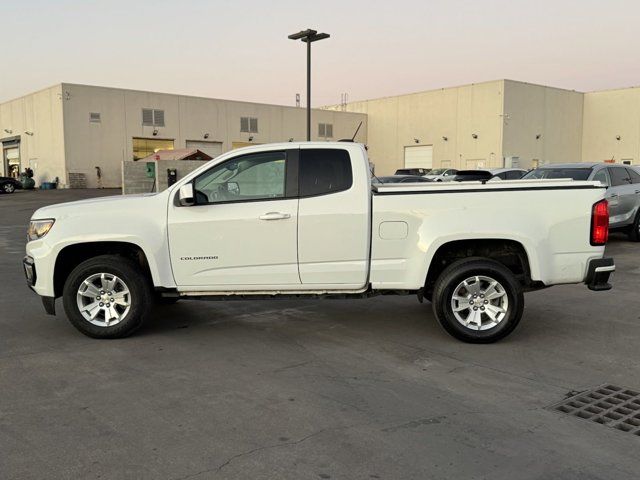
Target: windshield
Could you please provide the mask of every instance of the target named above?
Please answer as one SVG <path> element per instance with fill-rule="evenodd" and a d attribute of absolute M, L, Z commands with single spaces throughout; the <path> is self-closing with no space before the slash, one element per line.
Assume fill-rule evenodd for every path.
<path fill-rule="evenodd" d="M 434 169 L 429 172 L 429 175 L 440 175 L 447 171 L 447 169 Z"/>
<path fill-rule="evenodd" d="M 587 180 L 592 170 L 591 168 L 540 168 L 532 171 L 523 176 L 522 179 L 564 179 L 583 180 Z"/>

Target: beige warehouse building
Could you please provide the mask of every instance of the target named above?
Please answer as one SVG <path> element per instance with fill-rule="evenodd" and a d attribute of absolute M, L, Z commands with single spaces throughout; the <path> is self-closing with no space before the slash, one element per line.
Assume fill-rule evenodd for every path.
<path fill-rule="evenodd" d="M 619 163 L 640 164 L 640 88 L 635 88 L 585 93 L 507 80 L 494 81 L 371 100 L 352 102 L 328 109 L 367 114 L 369 154 L 378 174 L 387 175 L 402 167 L 450 167 L 460 169 L 491 168 L 514 166 L 529 168 L 548 163 L 613 160 Z"/>
<path fill-rule="evenodd" d="M 640 164 L 640 87 L 585 93 L 508 80 L 498 80 L 462 86 L 357 102 L 313 110 L 312 129 L 313 140 L 336 140 L 352 137 L 359 124 L 364 122 L 355 140 L 367 144 L 377 175 L 390 174 L 402 167 L 496 168 L 506 166 L 529 168 L 548 163 L 589 161 Z M 122 162 L 142 158 L 159 149 L 197 148 L 212 156 L 244 145 L 304 139 L 306 134 L 305 110 L 300 108 L 64 83 L 0 104 L 0 141 L 2 148 L 0 175 L 14 174 L 29 167 L 34 170 L 37 184 L 58 178 L 60 186 L 120 187 L 122 182 Z"/>
<path fill-rule="evenodd" d="M 231 149 L 246 145 L 294 140 L 299 141 L 306 138 L 306 119 L 304 109 L 300 108 L 121 89 L 62 83 L 17 99 L 0 104 L 0 141 L 2 148 L 0 175 L 15 175 L 28 167 L 34 170 L 36 184 L 58 180 L 59 186 L 120 187 L 122 182 L 122 162 L 143 158 L 159 149 L 197 148 L 214 157 Z M 312 113 L 312 132 L 314 140 L 336 140 L 352 137 L 360 122 L 365 122 L 355 141 L 367 142 L 366 115 L 314 109 Z"/>

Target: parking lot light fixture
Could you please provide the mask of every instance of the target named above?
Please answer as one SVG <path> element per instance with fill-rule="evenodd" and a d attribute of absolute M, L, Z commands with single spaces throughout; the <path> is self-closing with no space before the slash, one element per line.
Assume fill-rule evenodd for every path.
<path fill-rule="evenodd" d="M 306 107 L 307 125 L 307 141 L 311 141 L 311 43 L 331 37 L 326 33 L 319 33 L 315 30 L 309 29 L 292 34 L 287 37 L 292 40 L 299 40 L 307 44 L 307 103 Z"/>

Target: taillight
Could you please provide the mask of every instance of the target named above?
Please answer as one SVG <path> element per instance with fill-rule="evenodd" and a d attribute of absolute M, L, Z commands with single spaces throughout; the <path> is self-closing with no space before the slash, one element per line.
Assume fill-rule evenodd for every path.
<path fill-rule="evenodd" d="M 590 241 L 591 245 L 596 246 L 605 245 L 608 239 L 609 223 L 609 212 L 607 200 L 603 199 L 593 205 L 592 209 L 591 228 L 591 236 Z"/>

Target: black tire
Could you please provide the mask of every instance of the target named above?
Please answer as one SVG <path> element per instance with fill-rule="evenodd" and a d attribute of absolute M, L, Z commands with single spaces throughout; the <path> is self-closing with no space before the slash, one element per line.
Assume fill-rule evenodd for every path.
<path fill-rule="evenodd" d="M 2 188 L 3 192 L 9 194 L 14 193 L 15 189 L 15 187 L 12 183 L 8 182 L 4 184 L 3 183 Z"/>
<path fill-rule="evenodd" d="M 510 270 L 503 265 L 495 261 L 476 257 L 465 259 L 457 261 L 447 267 L 440 275 L 436 281 L 434 286 L 432 302 L 434 314 L 441 325 L 449 334 L 458 339 L 470 343 L 490 343 L 495 342 L 509 335 L 518 324 L 522 316 L 524 307 L 524 298 L 521 286 Z M 487 314 L 479 313 L 480 308 L 484 312 L 485 306 L 477 306 L 481 325 L 486 321 L 487 329 L 481 330 L 465 326 L 456 318 L 452 305 L 453 294 L 463 281 L 475 276 L 495 279 L 501 287 L 500 292 L 505 292 L 508 303 L 505 314 L 495 326 L 489 328 L 491 320 Z M 484 297 L 475 301 L 475 305 L 486 303 Z M 469 307 L 467 316 L 472 313 Z M 464 312 L 459 312 L 460 316 L 464 316 Z M 491 304 L 495 300 L 488 300 Z"/>
<path fill-rule="evenodd" d="M 89 337 L 106 339 L 111 338 L 122 338 L 130 335 L 142 325 L 146 313 L 152 302 L 152 294 L 149 279 L 131 259 L 117 255 L 103 255 L 85 261 L 78 265 L 67 278 L 63 290 L 63 303 L 66 314 L 70 322 L 81 332 Z M 88 278 L 99 273 L 104 273 L 117 276 L 122 280 L 128 289 L 130 306 L 128 311 L 118 323 L 108 326 L 95 325 L 83 316 L 78 305 L 77 296 L 81 284 Z"/>
<path fill-rule="evenodd" d="M 634 242 L 640 242 L 640 208 L 635 217 L 635 219 L 628 232 L 628 239 Z"/>

